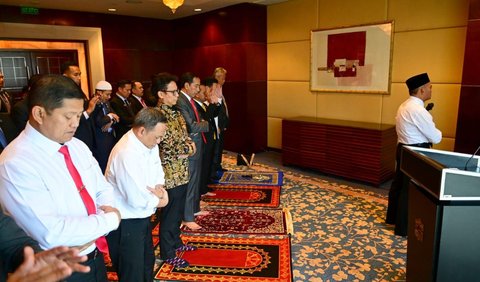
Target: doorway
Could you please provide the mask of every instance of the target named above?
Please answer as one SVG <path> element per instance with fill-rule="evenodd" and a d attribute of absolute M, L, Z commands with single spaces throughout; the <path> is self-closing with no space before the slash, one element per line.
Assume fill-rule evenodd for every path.
<path fill-rule="evenodd" d="M 5 88 L 15 100 L 21 99 L 22 95 L 25 91 L 30 77 L 36 74 L 61 74 L 61 66 L 64 62 L 71 61 L 78 64 L 78 56 L 76 50 L 11 50 L 7 51 L 0 51 L 0 69 L 4 73 Z"/>

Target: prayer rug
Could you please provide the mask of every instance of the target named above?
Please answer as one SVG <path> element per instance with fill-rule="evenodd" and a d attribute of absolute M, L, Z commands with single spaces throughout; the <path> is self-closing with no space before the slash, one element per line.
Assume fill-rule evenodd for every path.
<path fill-rule="evenodd" d="M 291 263 L 290 254 L 290 240 L 288 236 L 280 239 L 252 238 L 235 238 L 192 236 L 182 236 L 182 239 L 185 244 L 193 245 L 199 248 L 195 251 L 183 252 L 177 254 L 189 262 L 190 266 L 183 268 L 175 268 L 168 264 L 162 264 L 154 279 L 166 280 L 193 281 L 292 281 Z"/>
<path fill-rule="evenodd" d="M 196 217 L 195 222 L 203 228 L 195 231 L 193 231 L 182 225 L 181 231 L 189 233 L 210 233 L 233 234 L 285 234 L 287 233 L 285 212 L 281 209 L 219 209 L 207 209 L 209 215 L 199 216 Z"/>
<path fill-rule="evenodd" d="M 214 190 L 215 196 L 206 196 L 201 199 L 211 206 L 228 206 L 251 207 L 278 207 L 281 187 L 279 186 L 269 186 L 247 185 L 210 185 Z"/>
<path fill-rule="evenodd" d="M 280 186 L 283 184 L 283 172 L 277 171 L 225 171 L 218 182 L 218 183 L 223 184 L 229 184 L 252 185 Z"/>

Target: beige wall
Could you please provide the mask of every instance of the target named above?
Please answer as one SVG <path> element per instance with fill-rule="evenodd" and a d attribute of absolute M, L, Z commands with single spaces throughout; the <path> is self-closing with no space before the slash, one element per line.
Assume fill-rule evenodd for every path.
<path fill-rule="evenodd" d="M 367 1 L 349 0 L 340 1 L 324 0 L 290 0 L 286 2 L 268 6 L 267 15 L 268 69 L 268 147 L 281 148 L 281 123 L 282 119 L 301 115 L 315 117 L 391 124 L 395 124 L 395 115 L 397 107 L 409 96 L 404 81 L 410 76 L 423 72 L 428 72 L 433 85 L 433 96 L 431 101 L 436 104 L 431 113 L 438 128 L 443 132 L 444 139 L 435 148 L 453 151 L 455 136 L 468 13 L 469 0 L 371 0 Z M 310 62 L 310 30 L 383 22 L 394 20 L 393 56 L 391 78 L 391 90 L 389 95 L 369 94 L 312 92 L 309 90 Z"/>

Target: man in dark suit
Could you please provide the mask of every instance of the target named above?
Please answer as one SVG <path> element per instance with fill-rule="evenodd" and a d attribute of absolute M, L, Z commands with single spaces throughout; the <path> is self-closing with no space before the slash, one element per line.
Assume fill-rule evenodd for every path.
<path fill-rule="evenodd" d="M 79 125 L 76 131 L 74 136 L 82 141 L 89 147 L 90 151 L 93 151 L 95 147 L 92 121 L 91 123 L 90 115 L 93 111 L 98 100 L 98 97 L 94 96 L 89 101 L 86 96 L 84 99 L 84 111 L 81 117 Z M 71 62 L 64 62 L 61 67 L 61 71 L 64 76 L 68 77 L 74 81 L 81 88 L 81 72 L 79 67 L 77 63 Z"/>
<path fill-rule="evenodd" d="M 206 133 L 209 129 L 209 125 L 208 121 L 202 120 L 198 112 L 193 99 L 200 90 L 200 78 L 189 72 L 182 75 L 180 80 L 181 92 L 178 97 L 177 106 L 185 120 L 188 132 L 192 140 L 194 141 L 197 151 L 194 155 L 189 157 L 189 182 L 187 188 L 184 215 L 184 225 L 193 230 L 202 228 L 195 221 L 195 214 L 200 215 L 200 194 L 199 194 L 202 164 L 203 147 L 206 143 L 205 131 Z"/>
<path fill-rule="evenodd" d="M 204 147 L 202 162 L 202 171 L 201 178 L 200 195 L 204 195 L 215 196 L 208 187 L 209 182 L 211 182 L 213 151 L 215 144 L 218 138 L 214 118 L 217 117 L 221 106 L 218 100 L 218 97 L 215 92 L 218 86 L 218 83 L 216 79 L 212 77 L 208 77 L 203 80 L 198 93 L 195 98 L 197 109 L 202 119 L 208 121 L 209 125 L 209 131 L 204 133 L 206 137 L 207 141 Z"/>
<path fill-rule="evenodd" d="M 141 110 L 144 108 L 148 108 L 143 98 L 144 94 L 144 89 L 142 83 L 134 80 L 131 85 L 132 85 L 131 95 L 129 96 L 128 100 L 131 104 L 131 106 L 132 110 L 135 115 Z"/>
<path fill-rule="evenodd" d="M 95 88 L 95 93 L 100 99 L 91 115 L 94 126 L 95 141 L 96 145 L 93 154 L 97 160 L 103 173 L 104 174 L 110 153 L 116 143 L 115 126 L 119 121 L 119 117 L 111 109 L 109 101 L 111 96 L 112 90 L 111 84 L 106 81 L 99 81 Z"/>
<path fill-rule="evenodd" d="M 117 83 L 117 90 L 115 96 L 114 94 L 110 101 L 110 104 L 113 110 L 118 116 L 120 120 L 117 125 L 116 130 L 116 139 L 117 141 L 127 132 L 131 129 L 134 119 L 135 115 L 132 109 L 131 104 L 128 99 L 131 93 L 132 86 L 130 80 L 122 80 Z"/>
<path fill-rule="evenodd" d="M 7 274 L 13 272 L 10 276 L 8 281 L 27 281 L 22 278 L 29 277 L 28 281 L 57 281 L 67 277 L 74 271 L 88 272 L 89 268 L 78 263 L 86 260 L 86 256 L 78 257 L 78 250 L 72 249 L 65 247 L 59 247 L 43 252 L 37 242 L 31 238 L 17 225 L 13 219 L 3 213 L 0 207 L 0 282 L 6 281 Z"/>
<path fill-rule="evenodd" d="M 228 108 L 226 102 L 222 89 L 226 79 L 226 75 L 227 71 L 221 67 L 217 67 L 214 71 L 214 78 L 216 78 L 220 89 L 221 97 L 220 101 L 221 107 L 220 111 L 216 120 L 217 130 L 218 136 L 218 140 L 215 145 L 214 152 L 213 163 L 213 167 L 218 171 L 226 171 L 222 166 L 222 156 L 224 144 L 224 134 L 229 124 L 229 119 Z M 216 175 L 213 176 L 216 177 Z"/>

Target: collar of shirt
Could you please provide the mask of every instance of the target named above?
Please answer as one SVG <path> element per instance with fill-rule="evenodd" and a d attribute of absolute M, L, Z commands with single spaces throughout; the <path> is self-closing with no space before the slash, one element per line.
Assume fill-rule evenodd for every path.
<path fill-rule="evenodd" d="M 142 97 L 137 96 L 133 94 L 130 95 L 135 98 L 141 103 Z"/>
<path fill-rule="evenodd" d="M 125 104 L 125 100 L 126 101 L 128 100 L 119 94 L 117 92 L 116 94 Z"/>
<path fill-rule="evenodd" d="M 194 100 L 198 105 L 202 106 L 204 104 L 202 102 L 195 99 Z"/>
<path fill-rule="evenodd" d="M 127 142 L 131 145 L 134 150 L 139 152 L 144 155 L 148 155 L 152 153 L 157 146 L 153 147 L 155 148 L 150 149 L 143 144 L 134 133 L 133 130 L 129 130 L 127 133 L 128 140 Z"/>
<path fill-rule="evenodd" d="M 423 107 L 424 103 L 424 101 L 419 98 L 414 96 L 410 96 L 409 99 L 413 102 Z"/>
<path fill-rule="evenodd" d="M 187 98 L 190 103 L 191 98 L 192 99 L 189 95 L 184 92 L 182 91 L 184 90 L 179 91 Z"/>
<path fill-rule="evenodd" d="M 50 155 L 53 155 L 58 152 L 58 151 L 62 145 L 48 138 L 38 131 L 33 127 L 33 125 L 32 127 L 28 121 L 25 130 L 25 134 L 27 138 L 31 140 L 35 140 L 35 142 L 31 142 L 31 144 L 34 144 L 41 148 L 41 150 L 46 152 Z M 68 145 L 69 141 L 64 144 Z"/>

